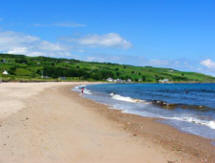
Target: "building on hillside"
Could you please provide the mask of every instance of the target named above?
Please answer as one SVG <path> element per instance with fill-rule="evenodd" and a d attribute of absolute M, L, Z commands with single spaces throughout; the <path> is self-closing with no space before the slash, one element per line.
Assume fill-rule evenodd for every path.
<path fill-rule="evenodd" d="M 133 81 L 131 79 L 127 79 L 127 82 L 130 83 Z"/>
<path fill-rule="evenodd" d="M 7 60 L 6 59 L 2 59 L 1 62 L 3 63 L 7 63 Z"/>
<path fill-rule="evenodd" d="M 5 70 L 1 73 L 4 75 L 8 75 L 9 73 Z"/>
<path fill-rule="evenodd" d="M 106 81 L 111 82 L 115 81 L 111 78 L 107 78 Z"/>
<path fill-rule="evenodd" d="M 159 80 L 159 83 L 169 83 L 169 79 L 161 79 L 163 80 Z"/>
<path fill-rule="evenodd" d="M 119 83 L 125 83 L 127 81 L 117 78 L 119 79 L 114 80 L 114 82 Z"/>

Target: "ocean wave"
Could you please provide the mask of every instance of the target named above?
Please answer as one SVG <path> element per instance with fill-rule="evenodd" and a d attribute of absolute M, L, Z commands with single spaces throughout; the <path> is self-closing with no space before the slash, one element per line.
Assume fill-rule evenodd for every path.
<path fill-rule="evenodd" d="M 124 109 L 123 108 L 122 113 L 126 113 L 135 114 L 148 117 L 155 117 L 164 119 L 168 120 L 181 121 L 189 123 L 191 123 L 204 126 L 209 127 L 211 129 L 215 130 L 215 120 L 205 120 L 190 116 L 186 116 L 182 117 L 178 116 L 179 117 L 175 116 L 171 117 L 167 116 L 155 115 L 152 113 L 153 114 L 148 113 L 144 112 L 146 113 L 141 112 L 143 113 L 133 110 L 128 109 Z"/>
<path fill-rule="evenodd" d="M 215 129 L 215 121 L 213 120 L 207 120 L 209 121 L 205 120 L 202 120 L 197 118 L 191 117 L 160 117 L 162 118 L 171 120 L 175 120 L 187 122 L 197 124 L 206 126 L 212 129 Z"/>
<path fill-rule="evenodd" d="M 84 94 L 88 94 L 89 95 L 93 93 L 89 90 L 85 88 L 84 90 Z"/>
<path fill-rule="evenodd" d="M 178 108 L 187 109 L 192 109 L 204 111 L 212 109 L 213 108 L 206 107 L 208 106 L 196 105 L 183 104 L 177 103 L 168 103 L 165 101 L 155 100 L 151 100 L 151 103 L 157 106 L 167 109 L 174 109 Z"/>
<path fill-rule="evenodd" d="M 131 98 L 131 97 L 122 96 L 118 94 L 110 93 L 110 95 L 112 98 L 113 99 L 126 102 L 136 103 L 140 103 L 149 104 L 149 102 L 147 102 L 144 100 Z"/>

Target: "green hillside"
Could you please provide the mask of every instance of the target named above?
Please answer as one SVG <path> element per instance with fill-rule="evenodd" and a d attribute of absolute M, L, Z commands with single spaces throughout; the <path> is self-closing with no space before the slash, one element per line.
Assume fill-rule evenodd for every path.
<path fill-rule="evenodd" d="M 180 82 L 214 82 L 215 78 L 214 77 L 198 73 L 177 71 L 177 70 L 166 68 L 156 68 L 147 66 L 145 67 L 141 67 L 128 65 L 124 65 L 109 63 L 87 62 L 71 59 L 63 59 L 44 57 L 30 57 L 22 55 L 0 54 L 0 76 L 2 80 L 9 81 L 45 81 L 68 80 L 66 81 L 75 80 L 102 81 L 108 78 L 119 79 L 125 80 L 130 79 L 134 82 L 157 82 L 162 79 L 168 79 L 169 81 Z M 8 73 L 8 75 L 1 74 L 6 70 Z"/>

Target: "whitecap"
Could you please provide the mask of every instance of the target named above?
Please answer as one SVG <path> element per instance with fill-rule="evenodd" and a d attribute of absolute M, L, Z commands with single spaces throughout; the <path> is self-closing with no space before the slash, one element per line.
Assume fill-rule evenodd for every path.
<path fill-rule="evenodd" d="M 140 103 L 149 104 L 149 103 L 143 100 L 131 98 L 131 97 L 122 96 L 118 94 L 110 93 L 110 95 L 113 99 L 121 101 L 129 102 L 134 103 Z"/>
<path fill-rule="evenodd" d="M 212 129 L 215 129 L 215 121 L 210 120 L 206 121 L 208 120 L 202 120 L 197 118 L 191 117 L 161 117 L 161 118 L 173 120 L 183 121 L 186 122 L 193 123 L 206 126 Z"/>

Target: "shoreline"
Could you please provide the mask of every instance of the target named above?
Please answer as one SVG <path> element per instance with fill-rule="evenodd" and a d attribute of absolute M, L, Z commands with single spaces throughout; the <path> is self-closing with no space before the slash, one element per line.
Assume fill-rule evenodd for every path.
<path fill-rule="evenodd" d="M 150 93 L 146 93 L 146 97 L 143 93 L 143 98 L 139 95 L 136 96 L 132 89 L 130 94 L 128 93 L 126 94 L 126 89 L 131 90 L 126 86 L 120 85 L 121 89 L 117 89 L 117 85 L 109 85 L 105 86 L 104 84 L 100 85 L 101 86 L 85 87 L 90 90 L 86 90 L 86 98 L 97 102 L 101 101 L 102 104 L 110 104 L 110 108 L 116 109 L 130 114 L 139 115 L 143 117 L 147 117 L 156 118 L 162 123 L 167 124 L 174 127 L 183 132 L 192 134 L 197 135 L 204 138 L 212 140 L 212 143 L 215 143 L 215 136 L 214 138 L 215 131 L 214 110 L 212 104 L 204 102 L 203 103 L 196 101 L 197 103 L 195 104 L 194 98 L 190 100 L 186 100 L 180 103 L 178 99 L 171 100 L 171 95 L 167 95 L 170 97 L 170 101 L 168 98 L 164 98 L 160 95 L 155 97 L 151 94 L 147 96 Z M 104 94 L 104 98 L 101 97 L 101 99 L 97 100 L 97 92 Z M 156 108 L 154 112 L 149 110 L 152 106 Z M 144 83 L 138 88 L 144 87 Z M 183 122 L 187 123 L 183 127 Z M 129 107 L 126 106 L 128 101 Z M 157 110 L 162 108 L 162 111 Z M 150 87 L 154 87 L 151 84 Z M 159 85 L 155 85 L 156 88 Z M 197 113 L 196 115 L 196 111 L 200 111 Z M 125 91 L 123 94 L 122 91 Z M 183 97 L 183 91 L 182 94 Z M 186 97 L 183 98 L 186 99 Z"/>
<path fill-rule="evenodd" d="M 0 161 L 10 163 L 14 162 L 19 163 L 42 163 L 97 162 L 101 163 L 112 162 L 116 163 L 121 162 L 127 163 L 134 162 L 190 162 L 215 162 L 215 150 L 214 146 L 210 145 L 208 140 L 192 135 L 181 132 L 174 128 L 164 124 L 157 122 L 152 118 L 145 118 L 134 115 L 121 113 L 120 111 L 110 109 L 106 106 L 81 97 L 78 93 L 72 91 L 72 87 L 79 85 L 89 83 L 75 83 L 47 83 L 47 85 L 42 83 L 22 84 L 18 83 L 10 85 L 0 86 L 5 88 L 0 90 L 6 90 L 0 93 L 0 98 L 4 98 L 10 102 L 15 99 L 23 104 L 17 112 L 14 112 L 0 121 Z M 18 107 L 14 105 L 10 109 Z"/>
<path fill-rule="evenodd" d="M 188 153 L 195 157 L 202 157 L 206 160 L 211 160 L 208 162 L 215 162 L 215 145 L 213 145 L 214 139 L 205 138 L 200 136 L 185 132 L 170 125 L 164 123 L 158 122 L 161 120 L 166 120 L 161 118 L 157 118 L 143 117 L 144 116 L 128 113 L 124 113 L 120 111 L 122 110 L 113 109 L 109 106 L 104 104 L 99 103 L 90 99 L 82 97 L 76 92 L 72 90 L 76 95 L 86 100 L 96 104 L 93 105 L 99 105 L 98 107 L 103 110 L 95 110 L 103 115 L 119 123 L 123 124 L 123 129 L 129 132 L 134 136 L 138 136 L 147 137 L 152 141 L 160 144 L 166 148 L 175 151 L 183 152 Z M 150 132 L 150 128 L 156 128 L 156 132 Z M 147 126 L 145 125 L 147 122 Z"/>

